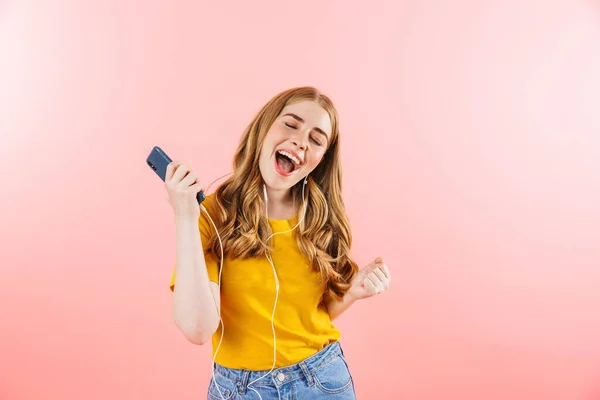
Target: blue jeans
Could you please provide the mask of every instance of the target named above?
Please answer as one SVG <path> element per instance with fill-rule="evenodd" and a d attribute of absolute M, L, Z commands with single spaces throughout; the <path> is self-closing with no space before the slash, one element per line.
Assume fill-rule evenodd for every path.
<path fill-rule="evenodd" d="M 339 343 L 332 343 L 314 355 L 294 365 L 276 369 L 263 378 L 253 383 L 258 378 L 264 375 L 269 371 L 251 371 L 243 369 L 231 369 L 215 364 L 215 379 L 211 379 L 208 391 L 208 400 L 312 400 L 317 399 L 356 400 L 353 380 Z"/>

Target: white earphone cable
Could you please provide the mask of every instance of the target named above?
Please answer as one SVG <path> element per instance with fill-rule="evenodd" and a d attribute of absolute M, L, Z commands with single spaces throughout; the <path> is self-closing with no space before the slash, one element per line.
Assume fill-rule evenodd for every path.
<path fill-rule="evenodd" d="M 276 294 L 271 319 L 271 325 L 273 336 L 274 345 L 273 356 L 273 363 L 271 368 L 268 372 L 256 379 L 248 383 L 247 387 L 257 393 L 261 400 L 263 399 L 258 392 L 250 386 L 269 375 L 274 369 L 276 362 L 276 335 L 274 323 L 274 319 L 279 293 L 279 279 L 271 256 L 267 252 L 266 256 L 273 269 L 275 281 Z M 204 206 L 200 204 L 200 209 L 206 214 L 215 230 L 219 241 L 221 253 L 220 261 L 218 287 L 219 298 L 220 300 L 223 263 L 224 256 L 222 240 L 215 224 L 210 215 Z M 216 357 L 222 343 L 224 335 L 224 323 L 221 314 L 221 308 L 220 306 L 218 312 L 221 325 L 221 335 L 213 357 L 212 376 L 214 384 L 223 400 L 225 397 L 216 381 L 215 376 Z M 292 229 L 285 231 L 272 233 L 268 238 L 267 242 L 276 235 L 291 232 L 299 226 L 305 217 L 306 211 L 305 187 L 307 183 L 308 175 L 304 180 L 302 187 L 303 211 L 301 218 L 298 222 Z M 266 187 L 263 183 L 263 190 L 265 201 L 266 216 L 268 220 L 268 200 Z"/>
<path fill-rule="evenodd" d="M 266 257 L 272 266 L 275 279 L 276 287 L 276 294 L 271 320 L 271 324 L 274 341 L 274 350 L 273 363 L 271 369 L 267 372 L 261 376 L 250 382 L 249 382 L 248 386 L 253 384 L 267 376 L 272 372 L 275 366 L 276 362 L 276 336 L 274 324 L 274 318 L 279 292 L 279 281 L 277 273 L 271 256 L 267 252 Z M 302 216 L 296 225 L 291 229 L 286 231 L 278 232 L 272 234 L 268 237 L 267 242 L 276 235 L 281 234 L 287 233 L 291 232 L 298 227 L 304 218 L 306 211 L 306 203 L 304 194 L 305 192 L 305 186 L 307 183 L 308 175 L 303 182 L 302 188 L 303 210 Z M 265 195 L 265 201 L 266 199 L 266 188 L 267 187 L 263 186 Z M 268 213 L 267 216 L 268 219 Z"/>

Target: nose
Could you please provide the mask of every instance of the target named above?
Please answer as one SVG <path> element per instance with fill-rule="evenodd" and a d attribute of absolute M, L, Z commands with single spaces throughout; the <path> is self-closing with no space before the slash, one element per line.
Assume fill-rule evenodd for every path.
<path fill-rule="evenodd" d="M 298 138 L 294 138 L 292 141 L 293 144 L 300 149 L 304 151 L 306 151 L 307 147 L 307 144 L 303 140 Z"/>

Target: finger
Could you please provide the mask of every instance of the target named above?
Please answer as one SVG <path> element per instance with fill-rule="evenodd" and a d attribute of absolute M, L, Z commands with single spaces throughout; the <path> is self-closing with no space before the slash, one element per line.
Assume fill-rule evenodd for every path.
<path fill-rule="evenodd" d="M 379 277 L 374 271 L 370 276 L 373 277 L 370 279 L 374 282 L 374 286 L 377 288 L 378 294 L 382 292 L 387 290 L 389 287 L 389 282 L 387 278 L 381 273 Z"/>
<path fill-rule="evenodd" d="M 194 193 L 197 193 L 201 191 L 204 191 L 204 189 L 203 185 L 197 182 L 189 187 L 190 191 Z"/>
<path fill-rule="evenodd" d="M 180 183 L 181 186 L 185 188 L 186 188 L 196 183 L 197 182 L 197 178 L 195 174 L 192 172 L 190 172 Z"/>
<path fill-rule="evenodd" d="M 390 281 L 388 277 L 386 277 L 382 270 L 378 267 L 373 273 L 378 279 L 381 285 L 380 287 L 381 291 L 383 291 L 389 289 L 390 283 Z"/>
<path fill-rule="evenodd" d="M 373 283 L 379 291 L 383 290 L 385 287 L 385 282 L 382 281 L 375 273 L 376 272 L 373 272 L 369 274 L 368 277 Z"/>
<path fill-rule="evenodd" d="M 376 267 L 373 272 L 381 282 L 387 281 L 387 277 L 382 270 L 380 266 Z"/>
<path fill-rule="evenodd" d="M 375 269 L 376 271 L 379 270 L 386 278 L 390 278 L 389 270 L 386 264 L 381 264 Z"/>
<path fill-rule="evenodd" d="M 389 269 L 386 264 L 382 264 L 380 267 L 388 279 L 388 281 L 391 281 L 391 274 Z"/>
<path fill-rule="evenodd" d="M 190 171 L 189 167 L 183 164 L 182 164 L 177 167 L 177 168 L 173 177 L 172 182 L 172 183 L 177 184 L 182 181 L 182 180 Z"/>
<path fill-rule="evenodd" d="M 371 280 L 367 278 L 367 279 L 364 280 L 364 286 L 367 291 L 367 292 L 369 295 L 373 295 L 377 293 L 378 291 L 377 287 L 375 285 Z"/>
<path fill-rule="evenodd" d="M 378 261 L 382 260 L 380 259 L 382 258 L 378 257 L 374 260 L 364 268 L 365 273 L 370 273 L 376 269 L 380 264 Z"/>
<path fill-rule="evenodd" d="M 176 161 L 170 162 L 167 166 L 165 177 L 165 181 L 167 182 L 171 180 L 173 177 L 175 171 L 180 164 L 180 162 Z"/>
<path fill-rule="evenodd" d="M 379 292 L 385 289 L 385 284 L 373 273 L 372 273 L 368 275 L 368 278 L 373 284 L 376 287 L 377 291 L 378 292 Z"/>
<path fill-rule="evenodd" d="M 376 257 L 375 259 L 368 264 L 365 268 L 373 269 L 374 268 L 379 264 L 381 263 L 381 257 Z"/>
<path fill-rule="evenodd" d="M 194 184 L 190 186 L 190 191 L 195 192 L 193 193 L 204 192 L 204 185 L 202 184 L 196 179 L 196 181 Z"/>

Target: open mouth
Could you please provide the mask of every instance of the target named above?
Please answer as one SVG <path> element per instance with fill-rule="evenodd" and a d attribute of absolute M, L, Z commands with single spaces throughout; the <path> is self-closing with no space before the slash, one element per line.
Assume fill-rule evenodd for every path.
<path fill-rule="evenodd" d="M 276 169 L 281 175 L 288 176 L 295 172 L 302 166 L 302 162 L 296 157 L 292 154 L 284 150 L 279 150 L 276 152 L 275 163 Z"/>

